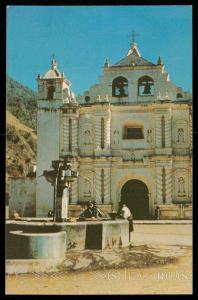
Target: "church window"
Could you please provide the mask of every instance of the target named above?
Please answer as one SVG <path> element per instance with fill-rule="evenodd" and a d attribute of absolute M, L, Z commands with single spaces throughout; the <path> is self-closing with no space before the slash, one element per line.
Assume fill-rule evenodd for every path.
<path fill-rule="evenodd" d="M 47 90 L 47 99 L 49 100 L 53 100 L 54 98 L 55 87 L 53 86 L 49 86 Z"/>
<path fill-rule="evenodd" d="M 153 96 L 154 94 L 154 82 L 152 78 L 148 76 L 144 76 L 140 78 L 139 77 L 138 84 L 138 95 L 141 96 Z"/>
<path fill-rule="evenodd" d="M 183 95 L 181 93 L 177 93 L 177 98 L 183 98 Z"/>
<path fill-rule="evenodd" d="M 101 149 L 104 149 L 104 118 L 101 118 Z"/>
<path fill-rule="evenodd" d="M 102 169 L 101 172 L 101 202 L 104 203 L 104 169 Z"/>
<path fill-rule="evenodd" d="M 69 151 L 72 151 L 72 119 L 69 119 Z"/>
<path fill-rule="evenodd" d="M 120 76 L 116 78 L 115 78 L 112 83 L 112 96 L 115 97 L 127 97 L 128 95 L 128 80 L 125 78 L 121 76 Z"/>
<path fill-rule="evenodd" d="M 124 139 L 144 139 L 143 128 L 144 127 L 135 127 L 125 126 L 124 131 Z"/>
<path fill-rule="evenodd" d="M 164 114 L 161 118 L 161 126 L 162 140 L 162 148 L 165 148 L 165 119 Z"/>

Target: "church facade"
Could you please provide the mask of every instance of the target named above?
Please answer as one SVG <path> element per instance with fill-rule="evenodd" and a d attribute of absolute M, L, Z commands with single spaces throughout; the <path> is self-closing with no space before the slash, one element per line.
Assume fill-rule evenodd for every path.
<path fill-rule="evenodd" d="M 133 213 L 135 219 L 148 219 L 154 217 L 156 206 L 160 208 L 162 218 L 190 218 L 192 211 L 192 104 L 192 96 L 171 82 L 160 56 L 155 64 L 145 59 L 141 56 L 136 43 L 132 43 L 127 55 L 113 66 L 106 59 L 103 70 L 103 74 L 99 78 L 99 82 L 93 86 L 81 96 L 76 97 L 71 90 L 71 82 L 58 70 L 56 60 L 52 60 L 51 69 L 42 77 L 38 74 L 38 97 L 37 132 L 38 136 L 37 153 L 36 204 L 36 216 L 45 216 L 53 206 L 53 188 L 41 175 L 43 171 L 51 169 L 51 161 L 70 155 L 72 159 L 73 168 L 79 171 L 79 177 L 72 185 L 70 189 L 70 208 L 78 207 L 89 200 L 94 200 L 106 210 L 117 209 L 119 201 L 125 201 Z"/>

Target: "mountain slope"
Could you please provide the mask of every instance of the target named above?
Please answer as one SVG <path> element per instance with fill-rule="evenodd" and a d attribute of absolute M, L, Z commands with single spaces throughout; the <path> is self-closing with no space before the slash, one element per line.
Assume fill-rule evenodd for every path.
<path fill-rule="evenodd" d="M 37 94 L 30 89 L 26 87 L 25 87 L 21 84 L 7 76 L 6 79 L 6 106 L 8 111 L 9 111 L 16 117 L 24 124 L 29 127 L 36 129 L 36 116 L 37 98 Z"/>
<path fill-rule="evenodd" d="M 6 177 L 12 176 L 16 177 L 23 176 L 28 162 L 36 160 L 36 147 L 37 137 L 35 133 L 34 133 L 32 129 L 24 125 L 15 117 L 11 113 L 7 111 L 6 114 L 6 172 Z"/>

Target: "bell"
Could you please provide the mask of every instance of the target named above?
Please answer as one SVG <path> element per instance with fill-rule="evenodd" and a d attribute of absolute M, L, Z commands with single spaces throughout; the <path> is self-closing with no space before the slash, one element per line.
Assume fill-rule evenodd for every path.
<path fill-rule="evenodd" d="M 144 88 L 143 94 L 151 94 L 151 88 L 149 83 L 147 81 Z"/>

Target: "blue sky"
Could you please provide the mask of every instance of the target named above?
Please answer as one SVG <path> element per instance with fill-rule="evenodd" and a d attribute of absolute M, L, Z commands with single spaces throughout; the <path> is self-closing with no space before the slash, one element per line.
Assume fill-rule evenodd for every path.
<path fill-rule="evenodd" d="M 98 82 L 98 77 L 101 75 L 105 58 L 109 59 L 110 64 L 114 64 L 127 54 L 131 41 L 129 36 L 134 29 L 139 35 L 136 39 L 140 53 L 145 58 L 155 63 L 160 54 L 170 75 L 170 79 L 177 85 L 182 87 L 186 90 L 192 91 L 192 6 L 172 5 L 170 6 L 53 6 L 8 6 L 7 11 L 7 74 L 18 81 L 34 90 L 37 90 L 37 83 L 35 79 L 38 73 L 42 76 L 50 67 L 51 56 L 54 52 L 57 60 L 59 70 L 64 72 L 66 76 L 72 83 L 73 91 L 77 94 L 81 94 L 92 85 Z"/>

